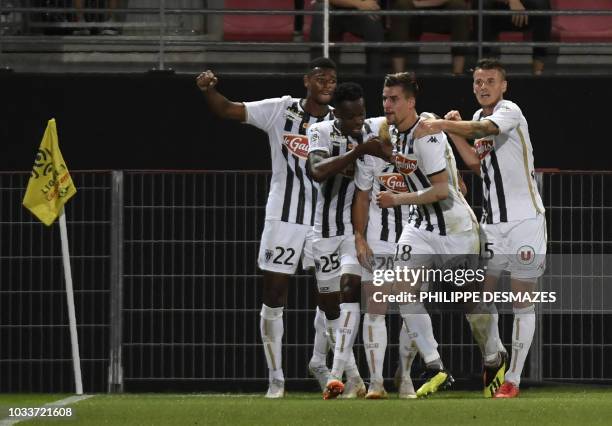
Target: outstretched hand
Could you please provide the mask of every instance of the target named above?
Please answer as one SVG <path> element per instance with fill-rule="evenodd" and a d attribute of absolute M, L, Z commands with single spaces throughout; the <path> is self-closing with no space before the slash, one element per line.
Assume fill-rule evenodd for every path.
<path fill-rule="evenodd" d="M 382 191 L 380 192 L 379 192 L 376 198 L 376 202 L 379 208 L 387 208 L 394 207 L 395 205 L 395 194 L 394 194 L 389 191 Z"/>
<path fill-rule="evenodd" d="M 215 75 L 211 70 L 206 70 L 198 75 L 196 78 L 196 83 L 199 89 L 203 92 L 207 92 L 210 88 L 214 88 L 218 82 L 218 78 Z"/>
<path fill-rule="evenodd" d="M 420 120 L 414 133 L 414 137 L 417 139 L 426 136 L 439 133 L 442 131 L 441 125 L 443 120 L 435 119 L 432 118 L 428 119 L 424 119 Z"/>

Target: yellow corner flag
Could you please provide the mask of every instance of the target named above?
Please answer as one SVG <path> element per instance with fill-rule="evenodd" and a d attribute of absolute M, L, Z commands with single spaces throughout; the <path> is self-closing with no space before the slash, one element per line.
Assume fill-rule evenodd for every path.
<path fill-rule="evenodd" d="M 55 118 L 49 121 L 36 157 L 23 202 L 24 206 L 28 209 L 42 222 L 49 227 L 61 212 L 64 204 L 77 192 L 59 148 Z"/>

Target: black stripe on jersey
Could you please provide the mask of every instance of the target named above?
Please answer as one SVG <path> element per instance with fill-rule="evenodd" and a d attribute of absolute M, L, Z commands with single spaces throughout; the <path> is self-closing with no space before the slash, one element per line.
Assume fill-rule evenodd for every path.
<path fill-rule="evenodd" d="M 291 132 L 293 128 L 293 120 L 289 117 L 287 117 L 284 128 L 285 133 L 286 132 Z M 295 102 L 287 109 L 293 112 L 298 113 L 298 104 L 299 103 Z"/>
<path fill-rule="evenodd" d="M 483 213 L 487 224 L 492 224 L 493 222 L 491 203 L 491 194 L 490 190 L 491 182 L 488 173 L 488 169 L 484 160 L 481 163 L 481 165 L 483 174 L 483 178 L 487 192 L 488 196 L 484 201 L 484 211 Z"/>
<path fill-rule="evenodd" d="M 305 189 L 303 173 L 301 169 L 299 159 L 294 156 L 295 172 L 297 178 L 299 182 L 300 189 L 299 189 L 297 210 L 296 215 L 296 224 L 303 224 L 303 222 L 305 211 Z"/>
<path fill-rule="evenodd" d="M 301 169 L 299 160 L 295 155 L 294 158 L 295 170 L 295 174 L 299 182 L 298 205 L 297 204 L 296 221 L 297 224 L 303 224 L 304 215 L 305 197 L 305 189 L 303 173 Z M 298 129 L 298 133 L 302 135 L 306 135 L 307 126 L 310 120 L 310 113 L 304 112 Z"/>
<path fill-rule="evenodd" d="M 323 209 L 322 216 L 322 238 L 329 238 L 329 213 L 332 197 L 335 180 L 333 177 L 325 182 L 323 195 L 324 199 Z"/>
<path fill-rule="evenodd" d="M 388 241 L 389 237 L 389 227 L 388 222 L 389 210 L 386 208 L 382 208 L 381 211 L 381 227 L 380 240 L 383 241 Z M 384 186 L 380 185 L 380 192 L 385 191 L 385 190 Z"/>
<path fill-rule="evenodd" d="M 423 205 L 414 205 L 415 209 L 411 211 L 411 219 L 413 218 L 412 213 L 416 212 L 418 216 L 415 220 L 415 227 L 420 228 L 423 218 L 426 213 L 428 222 L 429 220 L 429 215 L 425 208 L 425 214 L 422 210 Z M 418 190 L 415 183 L 408 177 L 404 176 L 405 181 L 408 186 L 412 192 L 417 192 Z"/>
<path fill-rule="evenodd" d="M 438 226 L 440 230 L 440 235 L 446 235 L 445 224 L 443 214 L 438 202 L 431 204 L 434 209 L 438 223 Z M 421 170 L 417 168 L 414 172 L 419 181 L 424 189 L 431 187 L 429 182 L 426 177 Z M 434 227 L 431 223 L 429 216 L 427 205 L 423 205 L 424 209 L 426 213 L 426 219 L 428 223 L 426 230 L 433 231 Z"/>
<path fill-rule="evenodd" d="M 395 219 L 395 231 L 396 235 L 395 238 L 395 242 L 399 241 L 403 228 L 402 221 L 402 210 L 401 206 L 396 206 L 394 207 Z"/>
<path fill-rule="evenodd" d="M 493 170 L 499 209 L 500 215 L 500 222 L 507 222 L 507 211 L 505 199 L 505 195 L 504 191 L 502 178 L 498 163 L 496 154 L 493 148 L 490 153 L 491 163 Z"/>
<path fill-rule="evenodd" d="M 288 150 L 284 144 L 282 147 L 282 152 L 287 164 L 285 188 L 284 198 L 282 212 L 281 217 L 281 221 L 288 222 L 290 209 L 291 200 L 293 185 L 294 173 L 289 165 Z"/>
<path fill-rule="evenodd" d="M 352 179 L 344 177 L 342 177 L 341 184 L 337 198 L 336 213 L 336 225 L 337 231 L 336 236 L 344 235 L 345 230 L 344 219 L 344 208 L 347 191 Z"/>
<path fill-rule="evenodd" d="M 318 193 L 318 186 L 314 181 L 310 173 L 310 167 L 309 160 L 307 160 L 305 168 L 306 172 L 306 176 L 310 182 L 311 192 L 311 215 L 310 226 L 314 226 L 314 220 L 316 212 L 317 201 Z M 317 123 L 325 120 L 326 116 L 318 117 L 316 121 Z M 334 119 L 333 113 L 330 109 L 328 119 Z"/>

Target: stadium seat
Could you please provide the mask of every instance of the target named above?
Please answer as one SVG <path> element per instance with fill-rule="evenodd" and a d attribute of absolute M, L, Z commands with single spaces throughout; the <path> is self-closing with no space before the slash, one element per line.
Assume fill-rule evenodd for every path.
<path fill-rule="evenodd" d="M 552 35 L 554 40 L 565 42 L 601 42 L 612 41 L 612 16 L 600 16 L 590 15 L 573 16 L 563 15 L 553 17 L 552 28 Z M 612 10 L 612 1 L 608 0 L 552 0 L 551 5 L 554 10 Z"/>
<path fill-rule="evenodd" d="M 294 24 L 294 15 L 233 15 L 229 14 L 223 16 L 223 22 L 224 40 L 229 41 L 268 41 L 272 42 L 291 41 L 293 38 Z M 250 9 L 273 10 L 294 10 L 294 4 L 293 0 L 225 0 L 225 9 Z M 304 21 L 304 34 L 310 33 L 310 17 L 306 17 Z"/>

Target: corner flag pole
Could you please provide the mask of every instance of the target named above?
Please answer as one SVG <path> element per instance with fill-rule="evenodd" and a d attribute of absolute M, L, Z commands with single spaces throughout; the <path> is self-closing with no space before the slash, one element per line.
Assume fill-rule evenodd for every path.
<path fill-rule="evenodd" d="M 22 204 L 39 220 L 47 226 L 51 226 L 59 215 L 63 266 L 65 278 L 72 354 L 76 393 L 82 395 L 83 391 L 80 362 L 72 279 L 69 255 L 69 250 L 64 205 L 77 191 L 59 148 L 57 129 L 55 119 L 50 119 L 48 123 L 35 159 Z"/>
<path fill-rule="evenodd" d="M 64 207 L 62 207 L 59 218 L 62 254 L 66 288 L 66 292 L 69 320 L 69 324 L 71 344 L 76 393 L 78 395 L 82 395 L 83 391 L 81 371 L 80 360 L 78 337 L 76 325 L 76 319 L 71 269 L 66 220 Z"/>

